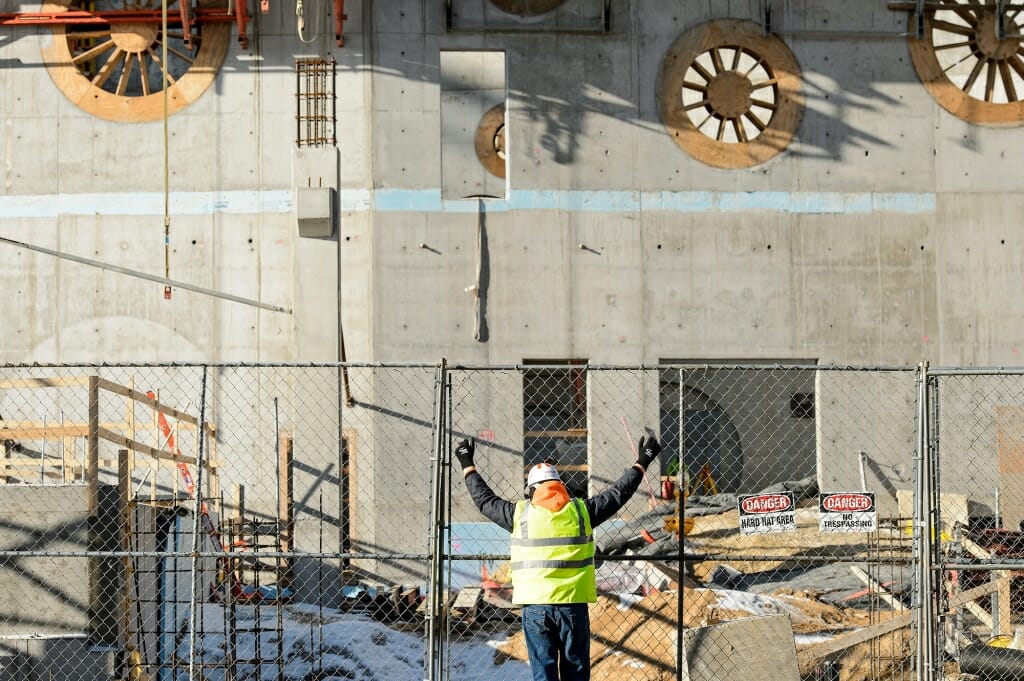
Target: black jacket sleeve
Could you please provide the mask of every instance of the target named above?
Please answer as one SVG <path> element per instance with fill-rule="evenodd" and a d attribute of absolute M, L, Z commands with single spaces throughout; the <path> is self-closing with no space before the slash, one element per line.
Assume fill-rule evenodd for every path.
<path fill-rule="evenodd" d="M 487 518 L 511 533 L 515 508 L 515 504 L 497 496 L 477 472 L 473 470 L 465 479 L 466 484 L 472 498 L 479 511 Z"/>
<path fill-rule="evenodd" d="M 595 527 L 614 516 L 631 497 L 639 487 L 643 474 L 637 467 L 629 467 L 610 488 L 596 495 L 585 500 L 585 504 L 590 517 L 592 526 Z"/>

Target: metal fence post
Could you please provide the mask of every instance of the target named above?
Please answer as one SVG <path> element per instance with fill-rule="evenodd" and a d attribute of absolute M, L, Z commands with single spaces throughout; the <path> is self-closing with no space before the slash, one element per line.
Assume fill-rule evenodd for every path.
<path fill-rule="evenodd" d="M 447 406 L 445 402 L 445 386 L 447 379 L 446 361 L 442 359 L 438 366 L 435 387 L 435 404 L 433 430 L 434 437 L 432 457 L 431 492 L 432 496 L 429 545 L 431 549 L 430 568 L 428 579 L 428 606 L 426 618 L 427 670 L 427 681 L 437 681 L 442 678 L 443 660 L 443 639 L 442 620 L 445 603 L 441 589 L 443 581 L 444 553 L 444 498 L 445 474 L 444 470 L 445 430 Z"/>
<path fill-rule="evenodd" d="M 934 677 L 935 628 L 935 615 L 933 607 L 933 566 L 932 535 L 935 529 L 931 512 L 933 462 L 931 448 L 931 415 L 929 406 L 928 377 L 928 362 L 921 362 L 918 371 L 918 435 L 915 456 L 916 475 L 913 510 L 915 584 L 916 615 L 915 622 L 917 630 L 915 664 L 917 681 L 932 681 Z"/>

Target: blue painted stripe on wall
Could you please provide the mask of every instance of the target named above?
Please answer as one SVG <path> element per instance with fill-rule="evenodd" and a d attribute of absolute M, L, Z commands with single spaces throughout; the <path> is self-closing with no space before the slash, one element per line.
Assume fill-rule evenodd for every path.
<path fill-rule="evenodd" d="M 934 213 L 937 195 L 933 193 L 735 192 L 526 191 L 514 191 L 508 199 L 485 199 L 486 211 L 554 211 L 604 213 L 659 211 L 688 213 L 725 212 L 767 212 L 801 214 L 860 214 L 883 213 L 918 214 Z M 78 194 L 0 196 L 0 218 L 52 218 L 63 215 L 153 216 L 163 214 L 164 197 L 161 192 L 144 193 Z M 172 215 L 287 213 L 292 211 L 292 193 L 289 189 L 268 191 L 174 192 L 170 193 L 170 211 Z M 341 190 L 340 203 L 342 212 L 362 212 L 373 210 L 384 212 L 468 213 L 477 211 L 478 199 L 442 200 L 439 189 L 412 190 L 382 189 L 372 193 L 365 189 Z"/>
<path fill-rule="evenodd" d="M 101 194 L 97 193 L 11 196 L 0 196 L 0 218 L 51 218 L 60 215 L 149 216 L 164 215 L 164 194 L 160 192 L 145 193 L 119 193 Z M 292 190 L 276 190 L 272 191 L 192 192 L 172 192 L 169 196 L 170 214 L 175 215 L 283 213 L 292 211 Z"/>

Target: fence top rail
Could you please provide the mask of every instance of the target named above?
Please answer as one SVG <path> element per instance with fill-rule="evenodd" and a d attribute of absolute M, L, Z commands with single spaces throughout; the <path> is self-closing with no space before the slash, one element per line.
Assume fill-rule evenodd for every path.
<path fill-rule="evenodd" d="M 686 363 L 674 362 L 662 364 L 610 365 L 579 363 L 527 363 L 500 365 L 453 364 L 448 367 L 449 371 L 518 371 L 542 369 L 571 369 L 593 371 L 650 371 L 677 370 L 682 371 L 705 370 L 799 371 L 848 371 L 871 372 L 915 372 L 919 368 L 915 366 L 866 366 L 825 364 L 749 363 L 729 363 L 725 362 L 707 363 Z"/>
<path fill-rule="evenodd" d="M 1008 375 L 1024 375 L 1024 367 L 928 367 L 928 374 L 931 376 L 955 376 Z"/>
<path fill-rule="evenodd" d="M 248 368 L 333 368 L 337 369 L 372 368 L 396 368 L 435 369 L 439 366 L 438 362 L 427 363 L 423 362 L 172 362 L 148 362 L 130 361 L 128 362 L 97 362 L 45 363 L 0 363 L 0 370 L 70 369 L 84 369 L 167 368 L 219 369 Z"/>
<path fill-rule="evenodd" d="M 495 364 L 470 364 L 448 363 L 447 368 L 454 371 L 521 371 L 529 369 L 584 369 L 588 371 L 699 370 L 805 371 L 868 372 L 889 372 L 904 373 L 918 371 L 919 366 L 899 365 L 867 365 L 796 363 L 735 361 L 717 361 L 711 362 L 671 362 L 655 364 L 604 364 L 561 362 Z M 269 369 L 274 368 L 297 369 L 376 369 L 380 368 L 437 369 L 445 360 L 437 362 L 143 362 L 136 361 L 124 362 L 20 363 L 0 363 L 0 370 L 30 371 L 40 369 L 164 369 L 168 368 L 185 369 Z M 931 375 L 956 373 L 971 374 L 993 373 L 1024 374 L 1024 368 L 1006 368 L 1002 367 L 984 368 L 928 368 Z"/>

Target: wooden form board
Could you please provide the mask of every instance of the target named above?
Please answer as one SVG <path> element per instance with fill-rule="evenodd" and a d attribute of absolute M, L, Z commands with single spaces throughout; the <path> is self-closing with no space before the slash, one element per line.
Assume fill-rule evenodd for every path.
<path fill-rule="evenodd" d="M 200 424 L 197 417 L 160 402 L 135 389 L 133 380 L 127 387 L 94 375 L 73 376 L 25 377 L 0 381 L 0 389 L 50 389 L 84 388 L 87 392 L 86 400 L 88 417 L 86 422 L 0 421 L 0 440 L 42 442 L 56 441 L 60 443 L 56 453 L 47 451 L 41 446 L 39 456 L 9 456 L 0 458 L 0 484 L 15 476 L 18 480 L 56 478 L 66 483 L 83 481 L 94 487 L 98 482 L 99 468 L 113 466 L 115 461 L 100 459 L 100 441 L 110 442 L 132 454 L 127 470 L 130 476 L 135 467 L 134 454 L 141 454 L 150 458 L 150 465 L 196 465 L 197 459 L 163 447 L 156 415 L 162 414 L 175 420 L 174 431 L 197 432 Z M 125 398 L 125 420 L 119 423 L 99 421 L 100 391 L 112 393 Z M 203 464 L 211 490 L 216 489 L 216 429 L 213 424 L 204 423 L 204 432 L 210 441 Z M 152 423 L 137 424 L 134 410 L 139 404 L 153 413 Z M 150 434 L 149 438 L 157 447 L 138 440 L 139 431 Z"/>
<path fill-rule="evenodd" d="M 818 660 L 856 645 L 879 637 L 910 625 L 913 620 L 914 611 L 905 610 L 880 623 L 839 636 L 828 641 L 805 648 L 797 653 L 799 668 L 803 671 L 810 669 Z M 1008 593 L 1009 585 L 1009 577 L 1004 577 L 973 588 L 951 597 L 947 602 L 947 607 L 953 609 L 987 595 L 995 593 Z"/>
<path fill-rule="evenodd" d="M 1024 518 L 1024 408 L 1017 406 L 997 406 L 995 412 L 998 473 L 1000 496 L 1000 512 L 1004 527 L 1016 530 Z"/>

